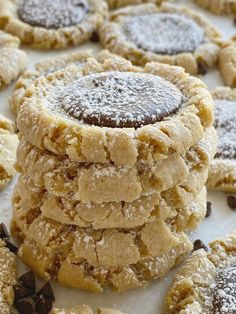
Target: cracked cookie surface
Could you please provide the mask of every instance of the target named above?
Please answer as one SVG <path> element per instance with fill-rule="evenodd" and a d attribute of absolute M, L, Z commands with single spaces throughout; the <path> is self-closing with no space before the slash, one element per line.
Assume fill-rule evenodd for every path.
<path fill-rule="evenodd" d="M 2 189 L 6 186 L 16 173 L 14 166 L 16 159 L 16 152 L 18 144 L 18 137 L 16 133 L 15 135 L 15 128 L 14 123 L 0 114 L 0 189 Z"/>
<path fill-rule="evenodd" d="M 164 2 L 169 1 L 175 1 L 173 0 L 107 0 L 107 1 L 109 5 L 110 9 L 114 9 L 126 6 L 133 5 L 137 5 L 145 3 L 155 3 L 159 5 Z"/>
<path fill-rule="evenodd" d="M 9 84 L 14 80 L 25 70 L 27 62 L 27 57 L 25 52 L 19 48 L 20 42 L 18 38 L 4 32 L 0 30 L 0 88 L 4 87 Z"/>
<path fill-rule="evenodd" d="M 128 59 L 134 64 L 142 66 L 151 61 L 155 61 L 184 67 L 186 71 L 192 74 L 196 74 L 201 71 L 202 66 L 206 68 L 215 64 L 218 58 L 220 38 L 218 31 L 205 19 L 201 16 L 184 7 L 180 8 L 172 5 L 163 3 L 160 7 L 154 4 L 147 4 L 125 8 L 116 11 L 110 15 L 109 21 L 102 26 L 99 33 L 101 41 L 104 47 Z"/>
<path fill-rule="evenodd" d="M 183 69 L 162 64 L 153 63 L 147 64 L 144 69 L 132 66 L 129 62 L 121 58 L 107 59 L 102 63 L 90 58 L 86 64 L 80 69 L 73 66 L 38 79 L 27 90 L 18 115 L 18 126 L 22 135 L 33 145 L 60 155 L 68 155 L 71 160 L 93 163 L 107 163 L 112 162 L 116 165 L 134 165 L 138 159 L 151 160 L 159 160 L 174 153 L 180 154 L 200 140 L 203 135 L 203 128 L 213 125 L 213 101 L 205 86 L 201 81 L 186 74 Z M 144 82 L 150 78 L 170 86 L 174 104 L 178 104 L 179 108 L 176 113 L 169 115 L 167 119 L 141 126 L 136 128 L 132 127 L 110 127 L 94 125 L 92 121 L 86 123 L 80 118 L 73 117 L 62 108 L 62 104 L 70 105 L 73 94 L 68 97 L 64 92 L 74 84 L 84 84 L 84 91 L 93 90 L 103 90 L 103 83 L 96 82 L 91 85 L 84 82 L 98 74 L 108 78 L 112 81 L 114 71 L 120 75 L 129 75 L 137 77 L 140 85 L 147 88 Z M 110 85 L 110 93 L 106 90 L 107 100 L 110 107 L 113 102 L 113 89 Z M 124 81 L 121 85 L 121 93 L 129 103 L 129 98 L 123 88 Z M 125 121 L 133 122 L 133 114 L 126 113 Z M 160 108 L 156 106 L 155 120 L 160 116 Z M 87 93 L 87 107 L 92 103 Z M 87 116 L 91 111 L 83 111 L 83 116 Z M 96 93 L 97 101 L 98 103 L 100 93 Z M 81 110 L 80 103 L 74 105 Z M 100 117 L 105 109 L 101 107 Z M 35 132 L 28 132 L 29 128 Z M 180 107 L 180 94 L 182 98 Z"/>
<path fill-rule="evenodd" d="M 235 143 L 236 139 L 235 123 L 236 115 L 236 90 L 228 87 L 217 87 L 212 93 L 215 100 L 215 105 L 216 109 L 215 114 L 215 125 L 219 138 L 219 142 L 217 152 L 215 158 L 212 163 L 209 170 L 209 177 L 207 183 L 208 188 L 226 191 L 235 192 L 236 190 L 236 147 Z"/>
<path fill-rule="evenodd" d="M 174 282 L 167 296 L 167 301 L 169 308 L 172 313 L 190 314 L 210 313 L 208 314 L 219 313 L 233 313 L 235 309 L 236 295 L 236 287 L 235 282 L 236 274 L 236 270 L 235 266 L 236 262 L 236 234 L 233 233 L 221 239 L 212 241 L 209 245 L 210 249 L 208 253 L 203 249 L 195 251 L 185 262 L 175 276 Z"/>
<path fill-rule="evenodd" d="M 95 230 L 91 228 L 81 228 L 73 226 L 63 225 L 40 215 L 27 221 L 28 227 L 24 230 L 19 226 L 17 217 L 13 218 L 11 229 L 13 234 L 19 239 L 23 241 L 19 251 L 20 258 L 40 276 L 46 279 L 55 278 L 62 284 L 71 287 L 83 289 L 96 292 L 102 292 L 105 287 L 109 287 L 120 291 L 128 289 L 140 287 L 147 284 L 150 279 L 164 277 L 172 267 L 176 265 L 192 248 L 192 244 L 184 233 L 172 231 L 170 226 L 163 221 L 159 220 L 145 225 L 140 228 L 124 231 L 120 229 L 106 229 Z M 158 231 L 158 237 L 155 242 L 153 239 L 156 235 Z"/>
<path fill-rule="evenodd" d="M 15 0 L 17 1 L 2 0 L 0 6 L 0 26 L 6 31 L 18 37 L 24 44 L 43 49 L 59 49 L 80 44 L 90 39 L 93 33 L 102 23 L 107 13 L 107 3 L 103 0 L 57 0 L 52 2 L 49 0 Z"/>
<path fill-rule="evenodd" d="M 116 166 L 112 164 L 89 164 L 71 161 L 65 157 L 60 157 L 48 152 L 43 152 L 22 139 L 19 144 L 17 152 L 17 160 L 16 167 L 18 171 L 22 173 L 29 184 L 40 190 L 44 189 L 50 194 L 56 196 L 86 203 L 95 202 L 93 203 L 116 202 L 132 202 L 138 199 L 142 196 L 149 195 L 166 191 L 185 182 L 191 170 L 198 172 L 207 170 L 213 158 L 216 151 L 216 133 L 213 127 L 206 129 L 204 136 L 201 141 L 194 145 L 182 155 L 173 154 L 172 156 L 166 159 L 151 163 L 141 160 L 137 162 L 135 166 Z"/>
<path fill-rule="evenodd" d="M 10 314 L 10 307 L 13 303 L 14 299 L 14 295 L 13 286 L 16 282 L 17 273 L 16 266 L 16 256 L 12 253 L 10 251 L 6 246 L 5 242 L 1 239 L 0 240 L 0 304 L 1 314 Z"/>
<path fill-rule="evenodd" d="M 235 14 L 236 12 L 236 1 L 234 0 L 217 0 L 219 1 L 211 0 L 194 0 L 194 2 L 203 8 L 208 10 L 218 15 L 223 14 Z"/>
<path fill-rule="evenodd" d="M 224 81 L 227 86 L 236 87 L 236 56 L 235 58 L 236 52 L 236 36 L 233 36 L 228 42 L 224 43 L 221 50 L 220 51 L 219 56 L 219 60 L 218 64 L 219 70 Z"/>

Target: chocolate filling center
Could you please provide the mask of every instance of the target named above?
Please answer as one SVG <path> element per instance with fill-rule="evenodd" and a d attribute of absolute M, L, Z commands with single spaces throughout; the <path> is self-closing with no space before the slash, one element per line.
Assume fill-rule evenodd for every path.
<path fill-rule="evenodd" d="M 236 159 L 236 127 L 235 123 L 236 119 L 236 101 L 224 100 L 215 100 L 215 108 L 216 106 L 215 115 L 215 125 L 219 137 L 219 141 L 218 148 L 216 156 L 217 158 L 232 159 Z"/>
<path fill-rule="evenodd" d="M 194 52 L 198 46 L 202 44 L 204 40 L 204 30 L 192 20 L 183 16 L 175 14 L 158 13 L 149 15 L 136 16 L 124 18 L 123 30 L 128 40 L 134 43 L 137 47 L 146 51 L 150 51 L 159 54 L 164 54 L 173 55 L 184 52 Z"/>
<path fill-rule="evenodd" d="M 174 113 L 181 107 L 183 100 L 182 93 L 171 83 L 157 76 L 143 73 L 115 72 L 105 72 L 103 73 L 93 74 L 80 78 L 65 89 L 61 99 L 61 106 L 64 111 L 71 116 L 88 124 L 109 127 L 138 127 L 159 121 L 168 116 Z"/>
<path fill-rule="evenodd" d="M 221 269 L 217 276 L 216 281 L 216 286 L 214 292 L 213 306 L 214 308 L 214 314 L 224 314 L 222 313 L 235 314 L 236 312 L 236 265 L 233 266 Z"/>
<path fill-rule="evenodd" d="M 25 22 L 31 25 L 36 26 L 43 27 L 49 29 L 55 29 L 72 26 L 80 23 L 88 11 L 88 4 L 87 0 L 27 0 L 23 0 L 18 10 L 18 14 L 20 19 Z"/>

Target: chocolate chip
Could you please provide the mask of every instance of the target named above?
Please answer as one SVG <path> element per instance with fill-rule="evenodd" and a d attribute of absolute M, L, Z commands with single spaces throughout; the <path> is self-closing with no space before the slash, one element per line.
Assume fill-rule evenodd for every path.
<path fill-rule="evenodd" d="M 31 293 L 35 293 L 36 287 L 35 276 L 33 272 L 31 271 L 29 272 L 27 272 L 23 274 L 23 275 L 19 277 L 18 281 L 19 281 L 21 285 L 25 287 L 31 291 Z"/>
<path fill-rule="evenodd" d="M 38 296 L 43 295 L 41 296 L 45 296 L 43 297 L 50 300 L 53 302 L 55 301 L 55 296 L 50 283 L 48 281 L 37 293 Z"/>
<path fill-rule="evenodd" d="M 196 241 L 195 239 L 193 251 L 199 250 L 200 249 L 204 249 L 207 253 L 208 249 L 207 247 L 202 240 L 198 239 Z"/>
<path fill-rule="evenodd" d="M 16 309 L 18 310 L 20 314 L 34 314 L 35 312 L 35 304 L 33 300 L 34 299 L 29 298 L 25 298 L 23 299 L 18 301 L 15 305 Z"/>
<path fill-rule="evenodd" d="M 23 286 L 19 283 L 20 284 L 16 284 L 13 288 L 14 288 L 14 302 L 15 304 L 20 300 L 30 296 L 31 295 L 31 291 L 25 287 Z"/>
<path fill-rule="evenodd" d="M 211 202 L 207 202 L 207 209 L 206 213 L 205 218 L 207 218 L 211 216 L 212 208 L 211 209 L 212 203 Z"/>
<path fill-rule="evenodd" d="M 235 210 L 236 208 L 236 196 L 232 195 L 231 195 L 227 197 L 227 202 L 229 207 L 233 210 Z"/>
<path fill-rule="evenodd" d="M 36 311 L 39 314 L 47 314 L 51 311 L 52 307 L 52 302 L 53 304 L 52 300 L 46 298 L 42 295 L 38 295 L 35 297 Z"/>
<path fill-rule="evenodd" d="M 4 223 L 1 223 L 0 226 L 0 238 L 3 239 L 9 238 L 9 234 L 7 229 Z"/>
<path fill-rule="evenodd" d="M 198 61 L 198 73 L 202 75 L 205 75 L 207 72 L 207 68 L 206 64 L 202 61 Z"/>
<path fill-rule="evenodd" d="M 17 253 L 18 249 L 14 244 L 7 239 L 5 239 L 5 243 L 7 248 L 13 253 Z"/>
<path fill-rule="evenodd" d="M 90 39 L 92 43 L 93 42 L 95 43 L 99 42 L 99 37 L 97 32 L 93 32 L 93 33 Z"/>

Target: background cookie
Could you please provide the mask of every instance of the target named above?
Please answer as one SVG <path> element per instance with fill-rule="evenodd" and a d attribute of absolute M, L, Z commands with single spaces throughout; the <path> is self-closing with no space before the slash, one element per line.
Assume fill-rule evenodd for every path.
<path fill-rule="evenodd" d="M 219 69 L 222 77 L 226 85 L 233 87 L 235 87 L 236 85 L 236 56 L 235 58 L 236 52 L 236 37 L 234 36 L 229 41 L 225 43 L 220 51 L 219 56 Z M 236 1 L 235 3 L 235 8 L 236 6 Z"/>
<path fill-rule="evenodd" d="M 92 0 L 80 1 L 76 3 L 72 1 L 61 1 L 57 0 L 52 2 L 49 0 L 15 0 L 17 1 L 2 0 L 0 6 L 0 24 L 2 29 L 20 38 L 22 43 L 36 48 L 45 49 L 59 49 L 80 44 L 90 39 L 93 33 L 101 24 L 107 13 L 107 6 L 105 0 Z"/>
<path fill-rule="evenodd" d="M 14 80 L 25 70 L 28 59 L 26 54 L 23 50 L 19 50 L 20 42 L 18 38 L 4 32 L 0 30 L 0 74 L 1 72 L 0 79 L 0 88 L 11 83 L 12 80 Z"/>
<path fill-rule="evenodd" d="M 207 183 L 208 188 L 212 189 L 235 192 L 236 190 L 236 164 L 235 160 L 236 154 L 236 148 L 235 144 L 236 136 L 235 128 L 236 108 L 236 90 L 226 87 L 217 87 L 212 93 L 215 100 L 216 109 L 215 114 L 215 122 L 216 128 L 219 138 L 218 150 L 209 170 L 209 177 Z"/>
<path fill-rule="evenodd" d="M 212 25 L 202 16 L 193 12 L 189 8 L 179 7 L 165 3 L 159 6 L 152 4 L 147 4 L 125 8 L 111 13 L 109 21 L 104 23 L 100 30 L 99 34 L 101 42 L 107 49 L 128 59 L 134 64 L 142 66 L 151 61 L 155 61 L 184 67 L 186 71 L 192 74 L 201 73 L 211 66 L 215 64 L 218 58 L 220 38 L 220 34 L 213 25 Z"/>
<path fill-rule="evenodd" d="M 185 262 L 175 276 L 174 282 L 167 296 L 167 301 L 169 308 L 172 313 L 179 313 L 183 314 L 192 313 L 219 313 L 230 312 L 235 308 L 236 296 L 235 292 L 236 290 L 235 281 L 236 271 L 235 267 L 236 257 L 236 234 L 232 233 L 224 238 L 213 241 L 209 244 L 210 248 L 209 253 L 202 249 L 195 251 Z"/>

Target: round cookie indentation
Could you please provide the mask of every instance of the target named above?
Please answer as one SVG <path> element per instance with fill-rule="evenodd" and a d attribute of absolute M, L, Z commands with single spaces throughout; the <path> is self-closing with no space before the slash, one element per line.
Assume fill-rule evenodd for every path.
<path fill-rule="evenodd" d="M 201 45 L 204 40 L 204 30 L 191 19 L 181 15 L 164 13 L 158 13 L 156 14 L 145 15 L 139 16 L 135 16 L 124 18 L 123 31 L 126 35 L 128 40 L 134 43 L 137 47 L 146 51 L 150 51 L 154 53 L 161 54 L 173 55 L 184 52 L 193 52 Z"/>
<path fill-rule="evenodd" d="M 235 313 L 236 299 L 236 265 L 233 265 L 233 266 L 221 269 L 218 274 L 216 280 L 216 286 L 214 292 L 214 313 Z"/>
<path fill-rule="evenodd" d="M 65 27 L 69 27 L 80 23 L 88 11 L 88 4 L 87 0 L 52 0 L 23 0 L 23 1 L 18 10 L 18 14 L 20 19 L 26 23 L 35 26 L 43 27 L 49 29 L 56 29 Z"/>
<path fill-rule="evenodd" d="M 70 85 L 65 89 L 61 99 L 61 109 L 71 116 L 87 124 L 108 127 L 122 127 L 135 128 L 160 121 L 166 117 L 174 113 L 181 107 L 183 99 L 182 94 L 173 84 L 157 76 L 151 74 L 126 72 L 103 72 L 82 77 Z"/>
<path fill-rule="evenodd" d="M 219 142 L 216 156 L 217 158 L 234 159 L 236 158 L 236 127 L 235 123 L 236 119 L 236 101 L 228 100 L 217 99 L 215 102 L 216 111 L 215 109 L 215 127 L 216 127 L 219 139 Z"/>

